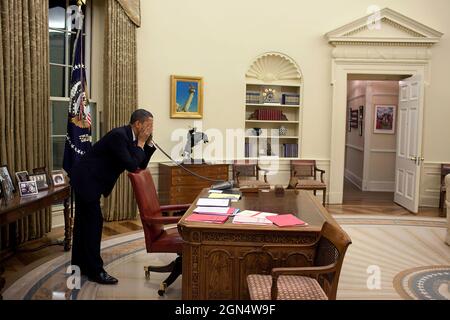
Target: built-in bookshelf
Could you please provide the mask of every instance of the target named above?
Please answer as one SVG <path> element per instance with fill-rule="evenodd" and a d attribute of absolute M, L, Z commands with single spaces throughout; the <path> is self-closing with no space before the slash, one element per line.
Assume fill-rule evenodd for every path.
<path fill-rule="evenodd" d="M 302 78 L 300 70 L 295 62 L 287 56 L 279 53 L 268 53 L 256 58 L 246 75 L 245 123 L 246 134 L 245 141 L 245 158 L 275 157 L 284 158 L 300 158 L 302 102 Z"/>

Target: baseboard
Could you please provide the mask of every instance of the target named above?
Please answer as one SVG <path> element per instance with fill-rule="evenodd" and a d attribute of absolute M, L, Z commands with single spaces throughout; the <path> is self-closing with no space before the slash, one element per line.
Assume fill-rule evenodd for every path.
<path fill-rule="evenodd" d="M 439 206 L 439 197 L 429 196 L 421 195 L 420 200 L 419 202 L 421 207 L 438 208 Z"/>
<path fill-rule="evenodd" d="M 329 193 L 327 194 L 328 200 L 328 204 L 342 204 L 343 194 L 344 193 Z"/>
<path fill-rule="evenodd" d="M 366 187 L 364 191 L 377 192 L 395 192 L 395 181 L 368 181 L 365 185 Z"/>
<path fill-rule="evenodd" d="M 363 183 L 362 178 L 358 176 L 349 170 L 347 169 L 345 169 L 345 178 L 361 190 L 362 190 L 362 187 Z"/>

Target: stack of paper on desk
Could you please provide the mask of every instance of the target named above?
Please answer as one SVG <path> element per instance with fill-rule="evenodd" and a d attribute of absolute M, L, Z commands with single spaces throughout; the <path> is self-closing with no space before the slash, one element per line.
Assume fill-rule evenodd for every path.
<path fill-rule="evenodd" d="M 268 218 L 268 217 L 277 216 L 277 214 L 273 213 L 262 212 L 246 210 L 240 212 L 236 214 L 233 220 L 233 223 L 240 224 L 251 224 L 268 225 L 272 225 L 272 223 Z"/>
<path fill-rule="evenodd" d="M 199 198 L 196 204 L 198 205 L 196 206 L 211 207 L 229 207 L 230 201 L 230 199 L 215 199 L 203 198 Z"/>
<path fill-rule="evenodd" d="M 238 212 L 240 210 L 239 209 L 228 207 L 198 207 L 192 212 L 199 214 L 221 215 L 225 215 L 229 216 L 234 214 Z"/>
<path fill-rule="evenodd" d="M 186 221 L 193 222 L 199 222 L 214 223 L 221 224 L 225 223 L 228 218 L 228 216 L 215 215 L 197 214 L 191 214 L 190 216 L 186 218 Z"/>

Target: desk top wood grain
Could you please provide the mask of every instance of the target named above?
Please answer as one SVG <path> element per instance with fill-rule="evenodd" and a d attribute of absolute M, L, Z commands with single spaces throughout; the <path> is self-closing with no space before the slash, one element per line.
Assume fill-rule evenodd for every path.
<path fill-rule="evenodd" d="M 270 225 L 232 224 L 232 216 L 223 224 L 218 224 L 186 221 L 186 218 L 191 215 L 196 207 L 196 203 L 199 198 L 208 196 L 208 189 L 203 189 L 191 206 L 181 219 L 178 224 L 180 231 L 184 228 L 191 229 L 199 229 L 246 230 L 258 230 L 296 232 L 320 232 L 322 226 L 325 221 L 336 223 L 334 219 L 314 196 L 309 192 L 301 190 L 285 190 L 284 195 L 276 195 L 274 190 L 252 194 L 243 194 L 241 199 L 237 202 L 231 202 L 230 206 L 244 210 L 250 210 L 283 214 L 293 214 L 302 220 L 308 223 L 308 226 L 283 227 L 279 227 L 275 225 Z"/>

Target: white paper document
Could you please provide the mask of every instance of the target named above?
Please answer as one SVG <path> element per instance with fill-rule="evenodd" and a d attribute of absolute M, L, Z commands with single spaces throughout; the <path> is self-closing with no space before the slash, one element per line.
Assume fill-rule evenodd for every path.
<path fill-rule="evenodd" d="M 194 211 L 195 213 L 206 214 L 226 214 L 228 213 L 230 208 L 228 207 L 197 207 Z"/>
<path fill-rule="evenodd" d="M 233 220 L 233 223 L 242 224 L 253 224 L 270 225 L 274 224 L 266 217 L 270 216 L 275 216 L 278 214 L 272 213 L 260 212 L 256 211 L 246 210 L 240 212 L 236 214 Z"/>
<path fill-rule="evenodd" d="M 197 201 L 196 205 L 198 206 L 215 207 L 229 207 L 230 200 L 228 199 L 215 199 L 205 198 L 201 198 Z"/>

